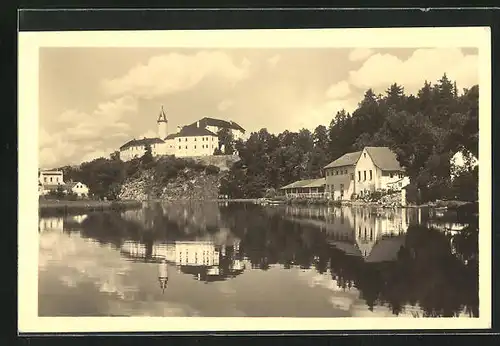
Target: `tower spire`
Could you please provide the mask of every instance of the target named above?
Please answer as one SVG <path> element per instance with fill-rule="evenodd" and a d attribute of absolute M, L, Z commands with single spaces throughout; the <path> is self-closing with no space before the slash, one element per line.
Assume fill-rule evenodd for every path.
<path fill-rule="evenodd" d="M 168 122 L 164 109 L 163 104 L 157 120 L 158 132 L 158 134 L 159 138 L 163 140 L 167 137 L 168 133 Z"/>

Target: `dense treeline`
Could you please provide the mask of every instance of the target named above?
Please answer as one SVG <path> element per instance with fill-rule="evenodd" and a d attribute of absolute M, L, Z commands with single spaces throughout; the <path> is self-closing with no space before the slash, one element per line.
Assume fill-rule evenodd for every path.
<path fill-rule="evenodd" d="M 412 182 L 408 197 L 420 202 L 442 198 L 477 199 L 477 169 L 464 171 L 453 183 L 450 178 L 451 167 L 450 160 L 453 154 L 459 150 L 467 151 L 478 157 L 478 107 L 479 89 L 477 85 L 459 92 L 456 85 L 445 75 L 433 85 L 426 81 L 416 95 L 405 95 L 403 86 L 393 83 L 383 95 L 376 95 L 372 89 L 367 90 L 357 108 L 351 115 L 344 110 L 337 111 L 329 126 L 318 125 L 312 134 L 307 128 L 296 132 L 285 131 L 277 135 L 271 134 L 264 128 L 251 134 L 246 142 L 238 141 L 234 145 L 242 160 L 234 165 L 221 187 L 221 193 L 237 198 L 262 196 L 267 189 L 280 187 L 300 179 L 322 177 L 321 168 L 345 153 L 360 150 L 366 146 L 388 146 L 396 153 L 400 163 L 406 170 Z"/>

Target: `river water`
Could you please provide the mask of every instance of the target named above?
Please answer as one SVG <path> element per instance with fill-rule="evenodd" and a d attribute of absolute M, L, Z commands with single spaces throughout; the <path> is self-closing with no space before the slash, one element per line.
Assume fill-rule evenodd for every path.
<path fill-rule="evenodd" d="M 40 218 L 39 227 L 39 316 L 197 316 L 220 317 L 244 316 L 267 317 L 409 317 L 478 317 L 478 234 L 477 219 L 465 224 L 455 223 L 454 216 L 423 209 L 386 209 L 274 206 L 262 206 L 246 203 L 148 203 L 140 209 L 123 212 L 101 212 L 73 216 Z"/>

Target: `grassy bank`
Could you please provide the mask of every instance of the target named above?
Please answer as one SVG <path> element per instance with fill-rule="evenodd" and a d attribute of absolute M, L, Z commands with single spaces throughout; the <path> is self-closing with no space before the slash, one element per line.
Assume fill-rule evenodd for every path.
<path fill-rule="evenodd" d="M 123 210 L 138 208 L 142 205 L 140 201 L 105 201 L 83 200 L 72 201 L 64 200 L 40 200 L 39 205 L 39 212 L 40 216 L 53 215 L 76 214 L 94 211 L 114 210 L 118 211 Z"/>

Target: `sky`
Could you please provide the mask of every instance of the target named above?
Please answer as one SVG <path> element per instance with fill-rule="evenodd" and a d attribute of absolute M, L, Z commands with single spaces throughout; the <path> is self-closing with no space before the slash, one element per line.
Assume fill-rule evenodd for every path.
<path fill-rule="evenodd" d="M 407 94 L 415 94 L 426 80 L 434 82 L 446 72 L 450 79 L 456 80 L 459 91 L 478 83 L 478 51 L 473 48 L 438 48 L 392 49 L 347 48 L 229 49 L 98 47 L 41 47 L 39 53 L 39 159 L 41 168 L 53 168 L 68 164 L 75 165 L 100 157 L 106 157 L 132 138 L 157 137 L 156 119 L 163 105 L 167 115 L 169 133 L 175 132 L 177 126 L 189 124 L 204 117 L 211 117 L 235 121 L 249 132 L 264 128 L 273 133 L 304 128 L 312 130 L 319 125 L 328 126 L 336 112 L 342 109 L 352 112 L 368 88 L 374 89 L 376 93 L 382 93 L 394 82 L 403 85 Z"/>

